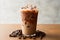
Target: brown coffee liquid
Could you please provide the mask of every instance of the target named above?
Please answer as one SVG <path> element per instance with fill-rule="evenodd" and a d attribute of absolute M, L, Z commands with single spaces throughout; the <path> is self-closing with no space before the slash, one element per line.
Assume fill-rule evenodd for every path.
<path fill-rule="evenodd" d="M 37 20 L 38 12 L 38 11 L 35 6 L 34 8 L 31 7 L 30 9 L 26 8 L 22 8 L 21 12 L 22 22 L 22 33 L 25 35 L 31 35 L 35 33 L 36 31 Z"/>

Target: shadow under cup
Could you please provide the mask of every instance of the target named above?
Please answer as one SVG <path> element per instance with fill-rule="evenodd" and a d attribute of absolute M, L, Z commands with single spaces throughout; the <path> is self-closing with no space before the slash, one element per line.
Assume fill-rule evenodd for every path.
<path fill-rule="evenodd" d="M 38 10 L 36 9 L 22 9 L 21 12 L 22 23 L 21 28 L 22 26 L 22 34 L 25 35 L 31 35 L 35 33 L 36 31 L 37 22 Z"/>

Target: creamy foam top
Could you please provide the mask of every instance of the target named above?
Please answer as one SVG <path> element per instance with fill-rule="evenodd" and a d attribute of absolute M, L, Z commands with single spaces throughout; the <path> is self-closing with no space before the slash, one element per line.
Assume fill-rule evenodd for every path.
<path fill-rule="evenodd" d="M 20 11 L 24 12 L 28 12 L 27 11 L 33 12 L 33 11 L 37 13 L 38 13 L 37 7 L 36 6 L 28 5 L 26 6 L 21 8 L 22 10 Z"/>

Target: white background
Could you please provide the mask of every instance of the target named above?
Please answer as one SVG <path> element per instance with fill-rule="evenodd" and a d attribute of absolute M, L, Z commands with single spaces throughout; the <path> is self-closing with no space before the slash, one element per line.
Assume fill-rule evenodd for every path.
<path fill-rule="evenodd" d="M 36 4 L 39 9 L 38 20 L 38 22 L 36 23 L 41 24 L 60 24 L 60 0 L 0 0 L 0 24 L 21 24 L 20 21 L 21 23 L 20 18 L 20 11 L 19 11 L 22 5 L 23 7 L 24 5 L 30 3 L 28 4 L 32 3 L 30 4 Z"/>

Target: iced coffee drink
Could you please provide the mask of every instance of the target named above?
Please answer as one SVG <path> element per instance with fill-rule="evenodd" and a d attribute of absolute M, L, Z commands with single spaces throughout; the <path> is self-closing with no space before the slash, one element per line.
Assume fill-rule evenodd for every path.
<path fill-rule="evenodd" d="M 21 8 L 21 12 L 22 22 L 22 33 L 25 35 L 32 35 L 36 32 L 36 28 L 37 22 L 38 11 L 36 7 L 37 6 L 31 6 L 33 5 L 29 6 L 26 6 Z"/>

